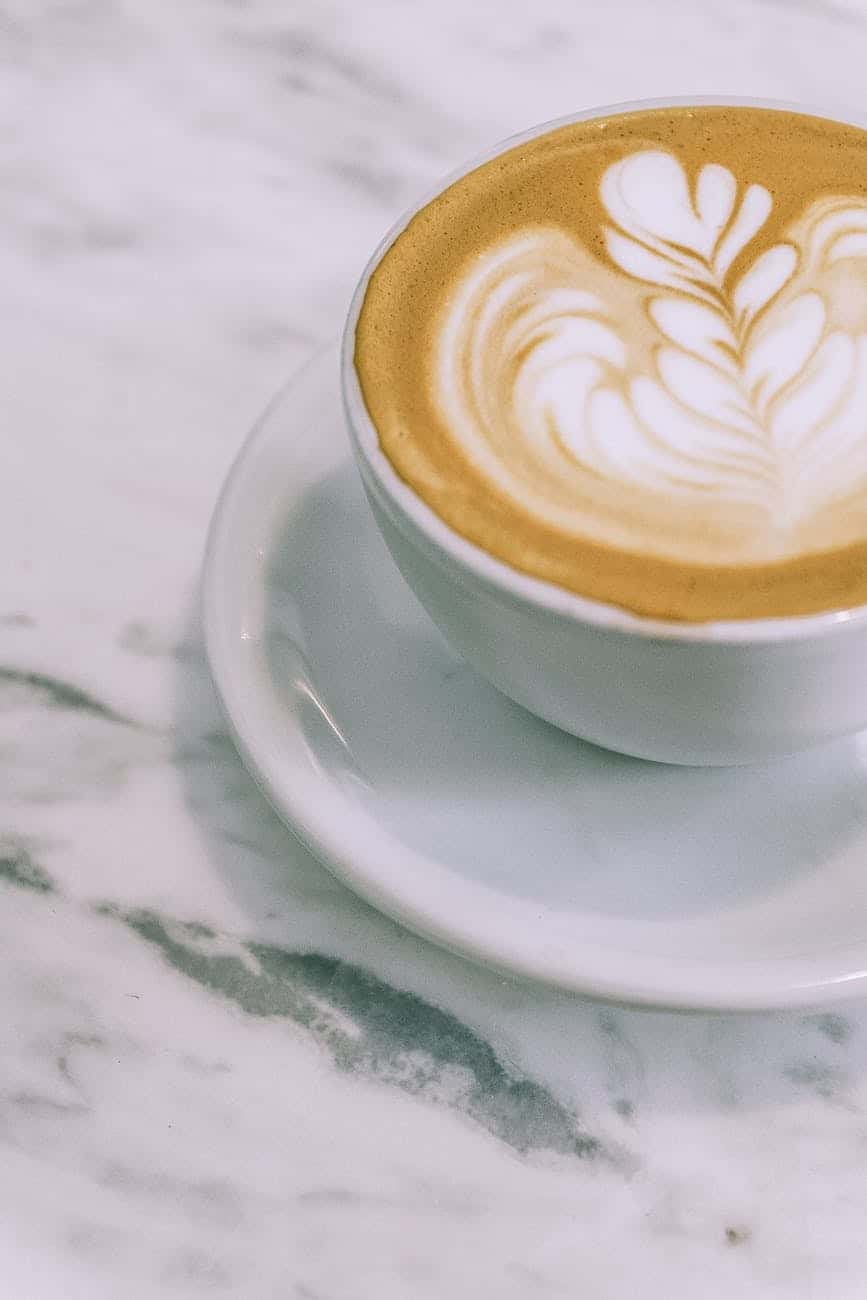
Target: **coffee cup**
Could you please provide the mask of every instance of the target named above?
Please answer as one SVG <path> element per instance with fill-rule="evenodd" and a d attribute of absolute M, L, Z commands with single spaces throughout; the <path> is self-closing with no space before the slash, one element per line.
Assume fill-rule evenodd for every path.
<path fill-rule="evenodd" d="M 738 135 L 767 120 L 769 132 L 806 132 L 791 145 L 821 163 L 823 132 L 855 149 L 862 129 L 838 116 L 765 101 L 705 99 L 617 105 L 547 124 L 497 146 L 440 185 L 390 230 L 364 271 L 350 307 L 342 349 L 342 391 L 352 446 L 376 521 L 399 568 L 435 623 L 470 664 L 515 702 L 582 739 L 636 757 L 680 764 L 727 765 L 785 756 L 867 726 L 867 492 L 858 492 L 862 452 L 867 485 L 867 419 L 859 434 L 862 325 L 861 278 L 867 275 L 867 164 L 863 189 L 825 177 L 801 207 L 764 178 L 753 154 L 736 167 Z M 437 308 L 434 360 L 423 365 L 401 318 L 400 279 L 387 281 L 373 312 L 369 292 L 405 232 L 419 244 L 448 207 L 480 199 L 471 186 L 524 149 L 550 155 L 551 140 L 581 176 L 595 165 L 602 179 L 576 221 L 597 221 L 604 246 L 576 237 L 566 222 L 509 216 L 507 233 L 455 260 L 456 277 Z M 365 313 L 407 342 L 407 365 L 370 345 L 358 362 Z M 434 387 L 452 443 L 429 420 L 413 446 L 414 385 Z M 410 393 L 400 420 L 390 428 L 371 398 L 371 373 L 387 394 L 391 382 Z M 707 140 L 693 164 L 671 144 L 671 130 L 705 129 Z M 791 483 L 772 476 L 784 432 L 791 429 Z M 581 419 L 566 398 L 581 387 Z M 448 463 L 427 461 L 426 439 Z M 849 480 L 829 451 L 841 446 Z M 657 205 L 648 217 L 642 184 Z"/>

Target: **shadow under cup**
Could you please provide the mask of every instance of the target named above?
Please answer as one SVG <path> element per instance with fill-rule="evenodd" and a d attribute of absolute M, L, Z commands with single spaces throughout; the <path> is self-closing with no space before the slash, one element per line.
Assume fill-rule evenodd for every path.
<path fill-rule="evenodd" d="M 458 535 L 398 476 L 384 452 L 365 404 L 354 364 L 355 333 L 368 283 L 385 253 L 415 214 L 457 179 L 510 148 L 569 123 L 640 109 L 708 105 L 784 109 L 842 121 L 839 115 L 772 101 L 712 98 L 615 105 L 543 125 L 503 143 L 446 180 L 397 223 L 374 254 L 355 292 L 344 333 L 341 365 L 343 398 L 353 449 L 377 524 L 399 569 L 435 623 L 470 664 L 513 700 L 567 731 L 612 750 L 656 761 L 695 765 L 741 764 L 791 754 L 867 727 L 867 608 L 801 616 L 702 623 L 677 623 L 643 618 L 521 573 Z"/>

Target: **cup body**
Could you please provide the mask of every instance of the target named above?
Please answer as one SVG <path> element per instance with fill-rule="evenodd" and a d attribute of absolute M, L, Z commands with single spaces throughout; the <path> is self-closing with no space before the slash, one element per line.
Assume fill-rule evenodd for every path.
<path fill-rule="evenodd" d="M 455 533 L 401 480 L 382 451 L 362 395 L 354 365 L 355 330 L 369 276 L 412 216 L 457 178 L 514 145 L 570 122 L 643 108 L 707 103 L 790 109 L 849 122 L 852 118 L 798 105 L 756 100 L 714 98 L 647 102 L 606 107 L 541 126 L 494 149 L 442 183 L 390 231 L 367 266 L 353 298 L 345 330 L 341 362 L 344 409 L 354 452 L 375 518 L 399 569 L 435 623 L 468 662 L 508 696 L 543 718 L 580 737 L 622 753 L 665 762 L 702 765 L 738 764 L 786 755 L 867 727 L 867 608 L 799 617 L 689 624 L 644 619 L 616 607 L 581 597 L 509 567 Z"/>

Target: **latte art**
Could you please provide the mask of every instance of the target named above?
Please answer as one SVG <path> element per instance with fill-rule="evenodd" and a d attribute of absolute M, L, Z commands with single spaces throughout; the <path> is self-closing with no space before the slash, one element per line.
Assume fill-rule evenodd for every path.
<path fill-rule="evenodd" d="M 760 184 L 741 185 L 727 168 L 707 163 L 693 181 L 670 153 L 642 150 L 607 169 L 599 190 L 610 221 L 603 234 L 611 267 L 602 264 L 565 230 L 536 228 L 510 235 L 472 264 L 457 288 L 438 341 L 436 391 L 446 422 L 465 452 L 500 488 L 562 530 L 586 531 L 678 559 L 715 560 L 737 554 L 765 561 L 799 554 L 814 541 L 838 546 L 863 532 L 867 518 L 852 519 L 846 507 L 863 501 L 867 479 L 867 201 L 843 197 L 814 202 L 781 241 L 751 259 L 750 243 L 772 213 L 772 197 Z M 594 513 L 594 483 L 601 478 L 606 487 L 664 502 L 664 517 L 640 510 L 611 519 Z M 712 503 L 717 518 L 699 535 L 684 532 L 677 507 Z M 737 537 L 725 528 L 729 503 L 739 516 Z"/>
<path fill-rule="evenodd" d="M 661 617 L 698 618 L 805 612 L 867 602 L 867 134 L 851 126 L 772 110 L 698 108 L 651 111 L 569 126 L 513 150 L 465 177 L 416 217 L 385 257 L 368 288 L 357 331 L 356 367 L 382 446 L 401 476 L 456 530 L 517 568 L 593 596 Z"/>

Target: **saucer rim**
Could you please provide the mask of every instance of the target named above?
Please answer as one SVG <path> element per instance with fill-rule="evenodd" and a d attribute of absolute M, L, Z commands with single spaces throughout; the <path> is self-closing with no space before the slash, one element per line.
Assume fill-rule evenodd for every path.
<path fill-rule="evenodd" d="M 541 984 L 565 992 L 631 1005 L 686 1011 L 761 1011 L 810 1007 L 860 995 L 867 986 L 867 968 L 859 967 L 825 977 L 805 977 L 803 963 L 791 958 L 701 964 L 601 945 L 585 945 L 566 959 L 555 951 L 515 950 L 513 944 L 489 941 L 478 927 L 460 917 L 438 915 L 415 902 L 401 883 L 419 873 L 448 873 L 448 868 L 399 842 L 317 770 L 305 748 L 299 725 L 288 739 L 295 747 L 288 775 L 263 743 L 263 724 L 254 717 L 250 684 L 260 643 L 254 632 L 227 610 L 223 576 L 237 542 L 234 523 L 256 468 L 256 458 L 279 437 L 279 416 L 295 391 L 330 364 L 339 406 L 336 348 L 330 347 L 318 352 L 279 389 L 241 446 L 221 489 L 208 531 L 202 575 L 201 600 L 205 647 L 217 690 L 234 741 L 245 765 L 280 818 L 332 874 L 367 902 L 415 934 L 467 960 L 507 976 Z M 264 542 L 255 550 L 261 566 Z"/>

